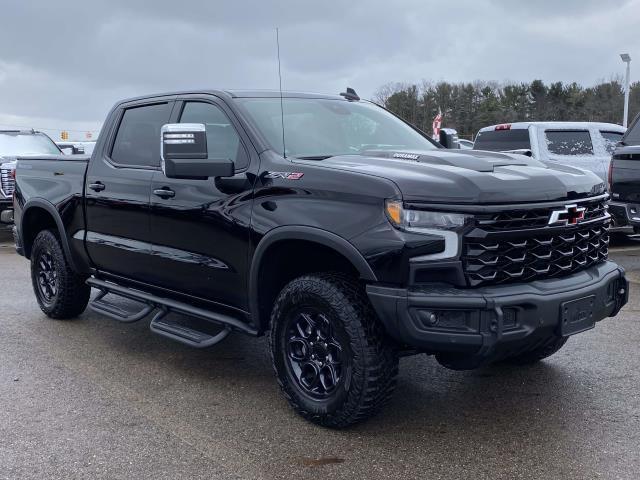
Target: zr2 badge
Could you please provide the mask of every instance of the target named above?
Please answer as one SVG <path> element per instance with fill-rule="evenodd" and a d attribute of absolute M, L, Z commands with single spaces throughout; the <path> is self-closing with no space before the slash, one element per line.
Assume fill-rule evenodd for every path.
<path fill-rule="evenodd" d="M 298 180 L 303 177 L 304 173 L 300 172 L 267 172 L 265 176 L 267 178 L 275 179 L 278 178 L 289 180 Z"/>

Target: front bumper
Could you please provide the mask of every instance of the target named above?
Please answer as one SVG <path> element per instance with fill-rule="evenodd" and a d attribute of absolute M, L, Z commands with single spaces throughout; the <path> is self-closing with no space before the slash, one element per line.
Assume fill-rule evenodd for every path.
<path fill-rule="evenodd" d="M 613 222 L 613 228 L 632 227 L 640 227 L 640 204 L 617 202 L 609 202 L 609 213 L 611 214 Z"/>
<path fill-rule="evenodd" d="M 467 289 L 438 286 L 403 289 L 369 285 L 367 293 L 379 317 L 385 325 L 388 333 L 403 345 L 429 353 L 469 358 L 470 367 L 522 352 L 553 335 L 567 335 L 561 324 L 562 318 L 561 306 L 573 300 L 593 296 L 593 302 L 588 313 L 590 319 L 581 330 L 579 326 L 571 334 L 591 328 L 595 322 L 616 315 L 628 299 L 628 286 L 623 269 L 612 262 L 606 261 L 567 277 L 534 281 L 530 283 Z"/>
<path fill-rule="evenodd" d="M 13 223 L 13 203 L 9 200 L 3 200 L 0 196 L 0 226 L 3 224 L 7 225 Z"/>

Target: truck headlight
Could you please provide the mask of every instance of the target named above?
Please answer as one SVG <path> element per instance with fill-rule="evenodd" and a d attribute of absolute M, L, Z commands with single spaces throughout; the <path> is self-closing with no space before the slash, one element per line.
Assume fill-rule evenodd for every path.
<path fill-rule="evenodd" d="M 456 213 L 432 211 L 420 210 L 409 210 L 403 208 L 402 202 L 395 200 L 387 200 L 385 204 L 386 213 L 392 224 L 398 228 L 408 231 L 421 233 L 425 230 L 441 230 L 456 231 L 463 227 L 472 219 L 471 215 Z"/>
<path fill-rule="evenodd" d="M 459 232 L 466 224 L 472 220 L 472 215 L 456 213 L 420 210 L 414 210 L 404 209 L 401 201 L 395 200 L 386 200 L 385 205 L 386 215 L 391 223 L 397 228 L 409 232 L 435 235 L 443 238 L 446 246 L 442 252 L 412 257 L 410 262 L 419 262 L 454 258 L 458 256 L 460 243 Z"/>

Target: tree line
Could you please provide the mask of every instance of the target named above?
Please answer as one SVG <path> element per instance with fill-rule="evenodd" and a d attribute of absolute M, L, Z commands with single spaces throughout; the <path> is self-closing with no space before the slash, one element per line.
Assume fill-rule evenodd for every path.
<path fill-rule="evenodd" d="M 433 119 L 441 109 L 443 116 L 442 126 L 456 129 L 460 137 L 472 139 L 480 128 L 495 124 L 522 121 L 596 121 L 622 124 L 624 93 L 623 82 L 617 78 L 590 87 L 584 87 L 575 82 L 567 84 L 560 82 L 546 84 L 541 80 L 534 80 L 530 83 L 505 83 L 478 81 L 470 83 L 457 83 L 424 81 L 420 84 L 389 83 L 379 88 L 374 95 L 374 100 L 427 133 L 431 133 Z M 630 88 L 629 123 L 640 110 L 640 82 L 634 82 Z"/>

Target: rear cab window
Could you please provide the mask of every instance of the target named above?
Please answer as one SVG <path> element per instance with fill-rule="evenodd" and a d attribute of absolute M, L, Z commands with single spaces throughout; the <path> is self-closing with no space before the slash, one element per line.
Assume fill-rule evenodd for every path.
<path fill-rule="evenodd" d="M 594 155 L 593 144 L 589 130 L 545 130 L 544 134 L 547 148 L 550 154 L 565 156 L 577 156 Z"/>
<path fill-rule="evenodd" d="M 160 167 L 160 135 L 161 127 L 169 121 L 173 103 L 169 102 L 127 108 L 122 115 L 111 153 L 111 160 L 118 165 L 128 167 Z"/>
<path fill-rule="evenodd" d="M 518 129 L 498 129 L 486 131 L 480 131 L 476 137 L 473 147 L 474 150 L 503 151 L 525 149 L 530 150 L 531 146 L 529 130 L 526 128 L 520 128 Z"/>

